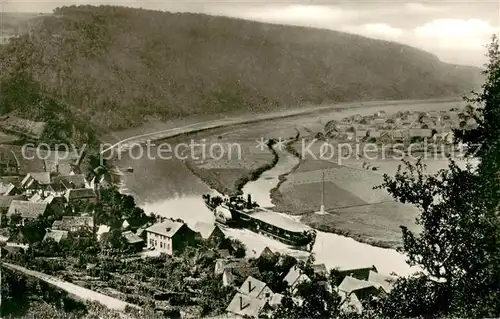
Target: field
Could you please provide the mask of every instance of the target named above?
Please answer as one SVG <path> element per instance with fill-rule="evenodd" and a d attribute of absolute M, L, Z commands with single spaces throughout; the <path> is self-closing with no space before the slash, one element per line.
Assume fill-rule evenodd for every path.
<path fill-rule="evenodd" d="M 240 125 L 230 131 L 215 130 L 208 135 L 207 133 L 193 134 L 192 139 L 199 143 L 204 143 L 206 150 L 198 149 L 193 158 L 186 163 L 189 169 L 202 179 L 206 183 L 213 188 L 222 193 L 230 194 L 235 193 L 248 181 L 257 178 L 263 170 L 273 168 L 277 159 L 268 147 L 261 148 L 258 144 L 260 140 L 279 139 L 285 140 L 293 138 L 298 134 L 309 134 L 307 130 L 302 126 L 291 124 L 295 122 L 299 123 L 301 119 L 279 119 L 272 121 L 266 121 L 261 123 Z M 220 149 L 224 149 L 221 154 Z"/>

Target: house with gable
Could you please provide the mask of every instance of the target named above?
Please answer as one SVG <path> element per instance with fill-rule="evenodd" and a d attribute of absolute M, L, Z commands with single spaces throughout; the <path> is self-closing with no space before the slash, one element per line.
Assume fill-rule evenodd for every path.
<path fill-rule="evenodd" d="M 176 252 L 181 251 L 186 246 L 192 245 L 194 242 L 197 234 L 187 226 L 187 224 L 170 220 L 166 220 L 166 221 L 152 225 L 146 229 L 147 248 L 164 253 L 171 256 Z"/>
<path fill-rule="evenodd" d="M 246 277 L 247 278 L 251 276 L 256 276 L 260 273 L 258 267 L 254 267 L 249 264 L 245 266 L 240 266 L 230 265 L 224 268 L 222 276 L 223 286 L 232 286 L 236 285 L 237 286 L 244 282 Z"/>
<path fill-rule="evenodd" d="M 69 189 L 65 191 L 64 196 L 67 202 L 70 203 L 78 201 L 81 202 L 89 204 L 98 202 L 97 201 L 97 195 L 95 191 L 91 188 L 77 188 L 73 189 Z"/>
<path fill-rule="evenodd" d="M 328 272 L 327 268 L 325 264 L 314 264 L 312 267 L 314 272 L 316 276 L 322 277 L 326 277 L 328 276 Z"/>
<path fill-rule="evenodd" d="M 363 312 L 364 308 L 362 303 L 355 294 L 348 294 L 342 291 L 338 291 L 337 293 L 341 298 L 340 310 L 341 310 L 347 313 L 351 313 L 353 312 L 359 314 Z"/>
<path fill-rule="evenodd" d="M 390 131 L 381 131 L 380 134 L 381 135 L 377 138 L 377 142 L 381 144 L 386 145 L 392 143 L 393 143 L 393 137 Z"/>
<path fill-rule="evenodd" d="M 258 258 L 277 258 L 278 255 L 271 250 L 267 245 L 261 252 Z"/>
<path fill-rule="evenodd" d="M 12 196 L 4 196 L 0 195 L 0 213 L 7 213 L 10 206 L 13 200 L 23 200 L 25 199 L 24 196 L 20 195 Z"/>
<path fill-rule="evenodd" d="M 253 298 L 262 299 L 269 301 L 273 295 L 273 291 L 263 282 L 249 275 L 238 290 L 240 293 L 244 294 Z"/>
<path fill-rule="evenodd" d="M 6 242 L 6 246 L 13 247 L 18 247 L 23 249 L 27 249 L 30 245 L 36 241 L 36 240 L 33 235 L 28 232 L 26 232 L 23 228 L 19 228 L 13 232 L 9 237 Z"/>
<path fill-rule="evenodd" d="M 48 229 L 43 239 L 44 241 L 49 239 L 49 238 L 53 240 L 57 243 L 58 243 L 62 240 L 67 238 L 68 236 L 68 231 L 62 230 L 56 230 Z"/>
<path fill-rule="evenodd" d="M 129 231 L 122 232 L 122 235 L 125 240 L 129 246 L 129 247 L 135 251 L 141 251 L 145 244 L 143 239 L 136 234 L 129 230 Z"/>
<path fill-rule="evenodd" d="M 267 301 L 265 299 L 261 299 L 253 298 L 247 295 L 237 292 L 226 309 L 227 312 L 234 318 L 258 318 L 261 313 L 266 310 Z"/>
<path fill-rule="evenodd" d="M 376 297 L 379 294 L 384 291 L 380 285 L 376 283 L 358 279 L 350 276 L 346 276 L 340 285 L 338 286 L 338 290 L 344 293 L 348 296 L 352 294 L 355 294 L 357 298 L 361 301 L 369 301 L 372 297 Z"/>
<path fill-rule="evenodd" d="M 372 271 L 369 272 L 368 282 L 373 283 L 380 286 L 386 293 L 390 293 L 393 287 L 393 284 L 396 279 L 395 277 L 391 276 L 383 275 L 379 273 Z"/>
<path fill-rule="evenodd" d="M 51 192 L 55 195 L 61 195 L 65 194 L 67 190 L 74 189 L 80 189 L 89 188 L 85 178 L 83 174 L 75 174 L 71 175 L 59 175 L 54 177 L 51 184 L 48 188 L 50 192 Z"/>
<path fill-rule="evenodd" d="M 307 275 L 303 274 L 303 271 L 297 266 L 299 265 L 294 265 L 289 271 L 283 280 L 288 284 L 292 291 L 295 291 L 297 286 L 303 282 L 310 282 L 311 280 Z"/>
<path fill-rule="evenodd" d="M 48 204 L 43 202 L 33 202 L 21 200 L 12 200 L 12 201 L 7 212 L 7 216 L 11 216 L 19 213 L 23 225 L 26 220 L 34 219 L 48 211 Z"/>
<path fill-rule="evenodd" d="M 20 179 L 18 176 L 1 176 L 0 179 L 0 193 L 4 195 L 9 195 L 5 193 L 10 186 L 12 185 L 19 188 L 21 180 Z"/>
<path fill-rule="evenodd" d="M 217 243 L 217 242 L 221 242 L 225 237 L 224 233 L 218 225 L 208 223 L 198 222 L 194 225 L 194 230 L 196 233 L 197 238 L 200 239 Z"/>
<path fill-rule="evenodd" d="M 93 232 L 94 228 L 94 221 L 93 217 L 89 216 L 84 216 L 80 217 L 74 216 L 63 216 L 61 220 L 57 220 L 53 222 L 52 227 L 53 230 L 62 230 L 70 232 L 75 232 L 86 229 Z"/>
<path fill-rule="evenodd" d="M 38 191 L 45 192 L 51 183 L 51 177 L 49 172 L 32 172 L 27 174 L 21 182 L 20 187 L 22 188 L 30 195 Z"/>
<path fill-rule="evenodd" d="M 371 267 L 351 268 L 343 268 L 335 269 L 334 272 L 336 279 L 336 284 L 339 285 L 346 276 L 350 276 L 354 278 L 356 278 L 360 280 L 368 280 L 370 272 L 370 271 L 377 272 L 376 266 L 372 265 Z"/>

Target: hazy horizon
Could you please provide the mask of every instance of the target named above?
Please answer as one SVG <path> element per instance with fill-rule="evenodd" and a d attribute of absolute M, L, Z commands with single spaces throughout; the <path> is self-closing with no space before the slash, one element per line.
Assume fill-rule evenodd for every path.
<path fill-rule="evenodd" d="M 434 54 L 443 62 L 481 67 L 486 61 L 484 46 L 488 43 L 492 35 L 500 30 L 500 7 L 498 1 L 479 1 L 471 3 L 463 2 L 435 1 L 431 3 L 425 2 L 408 2 L 396 1 L 392 2 L 358 1 L 347 2 L 343 1 L 326 2 L 308 1 L 280 2 L 267 3 L 259 0 L 241 2 L 228 0 L 224 1 L 191 1 L 159 2 L 135 0 L 125 1 L 39 1 L 8 0 L 0 5 L 2 12 L 19 12 L 50 13 L 54 8 L 66 5 L 116 5 L 174 12 L 189 12 L 231 17 L 262 22 L 320 28 L 351 33 L 377 39 L 393 41 L 416 47 Z"/>

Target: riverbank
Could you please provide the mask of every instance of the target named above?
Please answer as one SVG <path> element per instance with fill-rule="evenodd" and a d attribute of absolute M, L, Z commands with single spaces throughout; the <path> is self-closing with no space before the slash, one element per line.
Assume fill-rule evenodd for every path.
<path fill-rule="evenodd" d="M 244 187 L 248 182 L 255 181 L 265 172 L 275 167 L 280 157 L 273 147 L 274 143 L 274 140 L 270 140 L 267 144 L 267 150 L 271 156 L 268 160 L 262 160 L 263 163 L 253 169 L 249 168 L 203 168 L 199 166 L 192 160 L 185 160 L 184 165 L 196 176 L 212 189 L 213 189 L 222 194 L 231 196 L 236 195 L 242 195 L 242 191 Z"/>

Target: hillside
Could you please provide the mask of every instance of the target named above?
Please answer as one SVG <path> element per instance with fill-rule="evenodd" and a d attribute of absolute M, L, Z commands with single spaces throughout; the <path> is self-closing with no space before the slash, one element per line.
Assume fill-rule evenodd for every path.
<path fill-rule="evenodd" d="M 264 111 L 273 108 L 295 107 L 304 103 L 316 103 L 367 100 L 416 99 L 457 96 L 471 90 L 479 81 L 479 69 L 445 64 L 429 53 L 404 45 L 333 31 L 267 24 L 227 18 L 185 13 L 173 13 L 107 6 L 82 6 L 57 8 L 54 15 L 38 17 L 30 22 L 30 33 L 14 40 L 0 50 L 1 81 L 0 114 L 10 113 L 35 120 L 46 120 L 46 110 L 64 109 L 72 116 L 100 131 L 113 130 L 141 124 L 149 116 L 165 119 L 196 114 L 217 113 L 238 109 Z"/>

